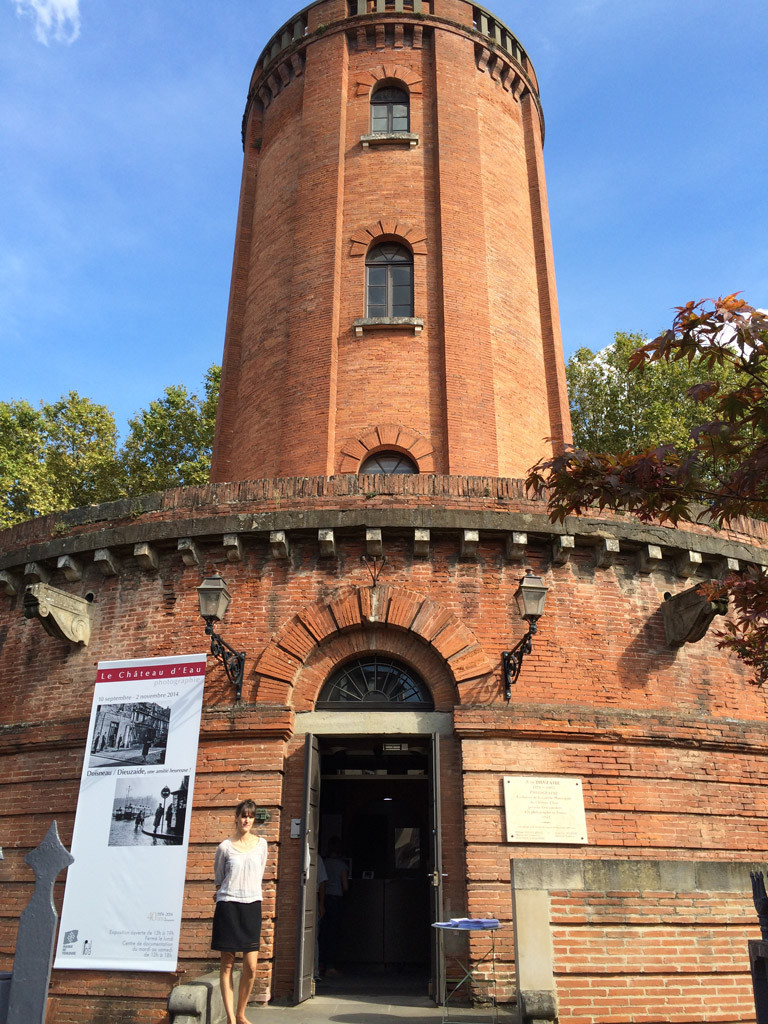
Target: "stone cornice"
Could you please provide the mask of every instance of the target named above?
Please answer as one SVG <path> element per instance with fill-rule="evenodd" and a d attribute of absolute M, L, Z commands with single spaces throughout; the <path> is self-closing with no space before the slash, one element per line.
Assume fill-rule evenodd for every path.
<path fill-rule="evenodd" d="M 596 564 L 604 566 L 619 552 L 636 552 L 639 572 L 648 571 L 664 557 L 679 563 L 681 555 L 693 564 L 679 575 L 693 575 L 699 562 L 703 576 L 716 576 L 728 567 L 728 559 L 768 566 L 768 524 L 744 520 L 737 529 L 716 531 L 696 526 L 679 529 L 640 522 L 632 517 L 614 515 L 569 517 L 561 524 L 553 524 L 546 515 L 544 503 L 525 498 L 522 481 L 479 477 L 350 475 L 256 481 L 179 489 L 33 520 L 0 533 L 0 574 L 7 593 L 19 592 L 29 567 L 56 570 L 60 559 L 78 557 L 85 564 L 99 552 L 117 553 L 115 575 L 122 557 L 137 558 L 137 549 L 156 556 L 152 549 L 173 550 L 190 565 L 190 541 L 218 546 L 249 541 L 269 544 L 273 532 L 312 534 L 332 530 L 338 544 L 345 536 L 371 529 L 382 530 L 382 537 L 410 532 L 456 536 L 458 545 L 468 530 L 500 541 L 511 560 L 524 561 L 526 546 L 551 546 L 553 562 L 567 561 L 571 549 L 586 547 L 594 550 Z"/>

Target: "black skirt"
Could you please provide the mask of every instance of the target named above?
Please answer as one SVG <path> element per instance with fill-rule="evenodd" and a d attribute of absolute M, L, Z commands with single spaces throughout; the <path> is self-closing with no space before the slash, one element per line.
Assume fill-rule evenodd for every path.
<path fill-rule="evenodd" d="M 248 952 L 258 950 L 260 941 L 261 923 L 261 901 L 242 903 L 231 901 L 217 901 L 213 920 L 211 948 L 218 951 L 237 952 Z"/>

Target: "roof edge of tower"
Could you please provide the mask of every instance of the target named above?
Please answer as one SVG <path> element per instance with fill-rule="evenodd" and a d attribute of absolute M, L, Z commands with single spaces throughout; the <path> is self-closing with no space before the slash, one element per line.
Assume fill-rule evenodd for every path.
<path fill-rule="evenodd" d="M 244 122 L 251 104 L 264 88 L 270 78 L 279 84 L 278 68 L 305 48 L 314 39 L 329 32 L 336 32 L 382 21 L 410 22 L 459 31 L 475 39 L 484 48 L 485 56 L 478 58 L 483 70 L 495 60 L 508 61 L 518 74 L 533 98 L 540 115 L 543 139 L 544 125 L 537 77 L 529 56 L 512 31 L 489 11 L 471 0 L 456 0 L 472 11 L 472 24 L 432 14 L 433 0 L 344 0 L 345 15 L 325 22 L 317 18 L 317 8 L 339 9 L 339 0 L 315 0 L 294 15 L 274 33 L 260 54 L 251 77 Z"/>

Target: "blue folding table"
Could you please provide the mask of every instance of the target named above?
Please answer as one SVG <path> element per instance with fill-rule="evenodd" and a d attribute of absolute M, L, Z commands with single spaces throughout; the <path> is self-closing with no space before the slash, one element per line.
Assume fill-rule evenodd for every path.
<path fill-rule="evenodd" d="M 495 932 L 499 926 L 498 918 L 451 918 L 448 922 L 434 922 L 432 926 L 444 932 L 457 931 L 482 931 L 491 933 L 489 947 L 483 956 L 475 962 L 464 963 L 457 957 L 453 957 L 463 975 L 448 992 L 447 981 L 442 1022 L 450 1022 L 451 999 L 454 1006 L 462 995 L 469 997 L 471 1002 L 472 989 L 480 990 L 484 985 L 489 991 L 491 1004 L 491 1018 L 495 1024 L 498 1022 L 498 1007 L 495 964 Z M 479 971 L 483 964 L 489 964 L 491 969 L 491 979 L 480 977 Z M 468 1023 L 468 1018 L 461 1016 L 462 1024 Z"/>

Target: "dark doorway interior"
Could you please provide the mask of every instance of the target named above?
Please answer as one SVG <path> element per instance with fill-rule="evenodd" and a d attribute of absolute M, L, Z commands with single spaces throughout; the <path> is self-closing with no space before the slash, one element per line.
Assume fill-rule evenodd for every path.
<path fill-rule="evenodd" d="M 317 991 L 369 991 L 427 992 L 430 968 L 430 887 L 429 778 L 429 749 L 427 737 L 364 737 L 326 739 L 321 745 L 320 852 L 327 857 L 337 838 L 349 871 L 349 888 L 342 901 L 337 921 L 321 925 L 321 979 Z"/>

